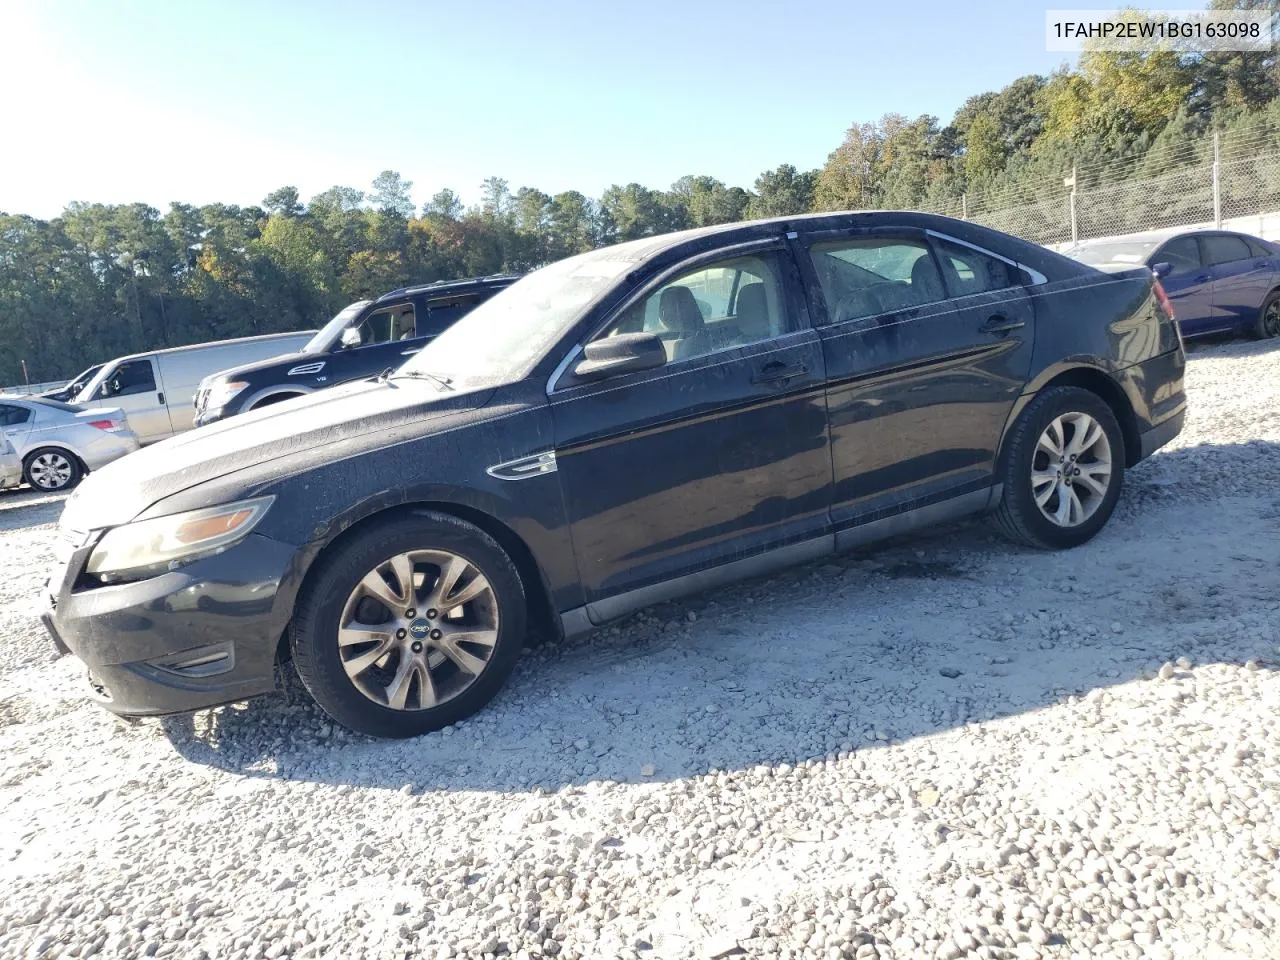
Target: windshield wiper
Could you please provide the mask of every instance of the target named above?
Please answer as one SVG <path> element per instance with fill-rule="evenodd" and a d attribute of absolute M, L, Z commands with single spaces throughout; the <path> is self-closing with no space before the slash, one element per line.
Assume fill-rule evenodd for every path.
<path fill-rule="evenodd" d="M 388 373 L 385 379 L 390 380 L 404 378 L 421 379 L 430 380 L 436 384 L 442 389 L 452 389 L 452 380 L 451 378 L 424 371 L 413 370 L 411 371 L 402 371 L 394 373 Z"/>

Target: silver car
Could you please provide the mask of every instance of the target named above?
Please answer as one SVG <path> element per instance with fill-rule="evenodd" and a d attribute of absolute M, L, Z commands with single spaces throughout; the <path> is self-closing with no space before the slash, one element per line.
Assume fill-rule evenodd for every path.
<path fill-rule="evenodd" d="M 15 450 L 21 466 L 21 478 L 34 488 L 46 491 L 60 491 L 74 486 L 85 474 L 138 449 L 140 444 L 129 426 L 123 411 L 116 407 L 79 407 L 48 399 L 0 396 L 0 427 L 6 440 Z"/>
<path fill-rule="evenodd" d="M 22 467 L 21 460 L 12 446 L 2 434 L 0 434 L 0 490 L 20 485 L 22 478 Z"/>

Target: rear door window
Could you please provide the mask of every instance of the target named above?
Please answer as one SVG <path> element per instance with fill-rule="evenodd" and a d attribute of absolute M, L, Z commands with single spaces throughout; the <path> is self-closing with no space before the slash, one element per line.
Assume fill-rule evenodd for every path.
<path fill-rule="evenodd" d="M 485 297 L 474 295 L 445 301 L 430 303 L 428 309 L 426 328 L 421 335 L 428 336 L 435 336 L 442 332 L 477 306 Z"/>
<path fill-rule="evenodd" d="M 943 277 L 950 295 L 954 297 L 960 297 L 1000 290 L 1020 285 L 1023 279 L 1018 268 L 998 258 L 985 253 L 941 238 L 934 238 Z"/>
<path fill-rule="evenodd" d="M 1265 247 L 1261 242 L 1251 238 L 1243 238 L 1248 246 L 1250 251 L 1250 255 L 1259 258 L 1266 258 L 1274 255 L 1274 252 Z"/>
<path fill-rule="evenodd" d="M 0 426 L 16 426 L 27 422 L 31 417 L 31 411 L 23 407 L 9 404 L 0 404 Z"/>
<path fill-rule="evenodd" d="M 831 323 L 840 323 L 889 313 L 946 299 L 946 290 L 927 245 L 921 240 L 885 237 L 858 237 L 841 240 L 815 243 L 808 252 L 822 288 Z"/>
<path fill-rule="evenodd" d="M 1250 255 L 1248 247 L 1243 240 L 1238 237 L 1226 235 L 1209 235 L 1201 238 L 1206 262 L 1211 265 L 1223 264 L 1248 259 Z"/>

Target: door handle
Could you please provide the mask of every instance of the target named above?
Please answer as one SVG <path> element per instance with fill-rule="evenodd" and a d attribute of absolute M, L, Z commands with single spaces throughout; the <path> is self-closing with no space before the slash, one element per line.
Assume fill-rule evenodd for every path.
<path fill-rule="evenodd" d="M 1209 274 L 1203 274 L 1194 278 L 1194 283 L 1202 283 L 1209 282 L 1211 278 Z"/>
<path fill-rule="evenodd" d="M 412 348 L 401 352 L 401 356 L 408 356 L 416 354 L 422 348 Z"/>
<path fill-rule="evenodd" d="M 765 365 L 753 375 L 751 383 L 756 384 L 784 384 L 789 380 L 808 374 L 808 368 L 805 364 L 788 365 L 780 361 L 775 361 Z"/>
<path fill-rule="evenodd" d="M 979 328 L 981 332 L 990 334 L 1003 335 L 1025 326 L 1025 321 L 1011 320 L 1001 314 L 994 314 L 988 318 L 984 324 Z"/>
<path fill-rule="evenodd" d="M 165 400 L 165 396 L 163 392 L 159 392 L 157 396 L 158 396 L 158 402 L 160 405 L 164 405 L 166 401 Z"/>

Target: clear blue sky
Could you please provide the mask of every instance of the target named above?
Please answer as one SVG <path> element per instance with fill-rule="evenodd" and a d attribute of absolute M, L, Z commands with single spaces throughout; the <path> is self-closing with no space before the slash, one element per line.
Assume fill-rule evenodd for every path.
<path fill-rule="evenodd" d="M 594 196 L 615 181 L 664 188 L 684 173 L 705 173 L 748 188 L 763 169 L 789 161 L 802 169 L 820 166 L 851 123 L 874 120 L 886 112 L 935 114 L 945 123 L 969 95 L 1000 87 L 1023 73 L 1051 71 L 1064 57 L 1044 50 L 1044 7 L 1016 0 L 971 3 L 735 2 L 419 2 L 376 0 L 357 2 L 70 0 L 0 0 L 0 210 L 51 217 L 72 200 L 149 203 L 166 210 L 169 201 L 255 203 L 276 186 L 295 184 L 305 198 L 336 183 L 365 189 L 379 171 L 391 167 L 413 182 L 418 205 L 446 185 L 474 203 L 481 180 L 493 174 L 552 193 L 572 187 Z"/>

